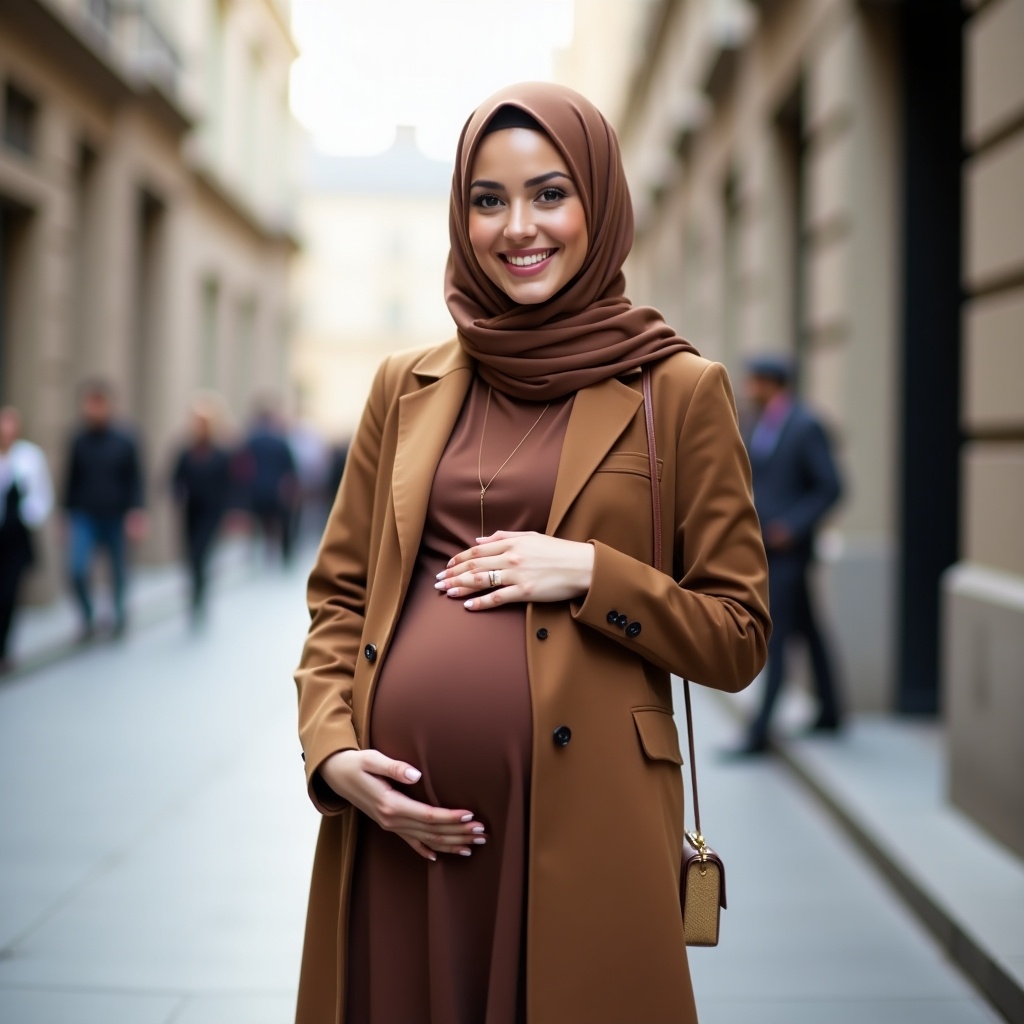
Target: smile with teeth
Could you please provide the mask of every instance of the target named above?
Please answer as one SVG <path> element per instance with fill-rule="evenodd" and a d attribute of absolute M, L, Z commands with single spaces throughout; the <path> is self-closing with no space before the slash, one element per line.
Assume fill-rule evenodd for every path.
<path fill-rule="evenodd" d="M 521 267 L 528 267 L 542 262 L 547 259 L 555 253 L 556 249 L 548 249 L 522 256 L 501 253 L 500 255 L 502 260 L 514 266 Z"/>

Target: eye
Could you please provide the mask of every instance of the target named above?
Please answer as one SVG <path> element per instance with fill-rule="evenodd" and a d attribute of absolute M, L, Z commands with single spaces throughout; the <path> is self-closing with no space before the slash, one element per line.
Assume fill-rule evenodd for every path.
<path fill-rule="evenodd" d="M 492 210 L 497 208 L 501 205 L 501 201 L 500 197 L 492 193 L 481 193 L 472 197 L 470 201 L 472 205 L 478 208 L 486 210 Z"/>
<path fill-rule="evenodd" d="M 552 186 L 548 186 L 539 193 L 538 198 L 539 202 L 550 204 L 559 202 L 567 197 L 567 192 L 560 188 Z"/>

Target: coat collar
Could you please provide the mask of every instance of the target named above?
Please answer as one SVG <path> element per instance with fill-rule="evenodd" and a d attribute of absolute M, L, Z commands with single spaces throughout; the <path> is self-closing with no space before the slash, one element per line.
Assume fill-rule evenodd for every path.
<path fill-rule="evenodd" d="M 573 502 L 611 448 L 629 425 L 643 401 L 642 394 L 620 379 L 611 378 L 580 390 L 575 397 L 563 444 L 546 532 L 551 535 L 556 532 Z"/>
<path fill-rule="evenodd" d="M 410 580 L 421 539 L 434 474 L 472 383 L 474 363 L 456 339 L 427 351 L 413 367 L 413 372 L 426 386 L 402 396 L 399 402 L 399 424 L 392 483 L 392 494 L 404 581 Z M 580 390 L 575 397 L 562 449 L 546 532 L 554 535 L 581 490 L 634 417 L 643 400 L 641 392 L 626 382 L 640 377 L 639 369 Z"/>
<path fill-rule="evenodd" d="M 474 362 L 462 347 L 456 337 L 428 350 L 412 369 L 416 376 L 427 379 L 440 379 L 457 370 L 466 369 L 473 369 Z"/>

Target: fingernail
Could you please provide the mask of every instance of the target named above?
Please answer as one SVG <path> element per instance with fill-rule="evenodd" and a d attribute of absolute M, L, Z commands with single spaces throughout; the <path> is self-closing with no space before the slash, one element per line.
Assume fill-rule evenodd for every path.
<path fill-rule="evenodd" d="M 418 770 L 414 768 L 409 768 L 405 770 L 405 775 L 408 780 L 415 783 L 420 780 L 422 773 Z"/>
<path fill-rule="evenodd" d="M 444 581 L 440 581 L 435 583 L 435 589 L 444 590 L 446 585 Z"/>
<path fill-rule="evenodd" d="M 443 579 L 445 575 L 445 571 L 442 571 L 437 574 L 435 578 L 439 580 Z"/>
<path fill-rule="evenodd" d="M 432 862 L 436 862 L 437 860 L 437 856 L 433 854 L 431 855 L 430 855 L 428 859 Z"/>
<path fill-rule="evenodd" d="M 471 599 L 464 602 L 464 606 L 468 609 L 473 609 L 475 606 L 475 601 Z"/>
<path fill-rule="evenodd" d="M 472 829 L 472 833 L 479 833 L 481 834 L 485 832 L 485 827 L 481 826 L 477 826 Z"/>
<path fill-rule="evenodd" d="M 472 851 L 468 849 L 458 851 L 461 856 L 468 857 L 472 855 Z"/>
<path fill-rule="evenodd" d="M 482 845 L 486 843 L 486 839 L 481 837 L 473 839 L 473 843 L 478 845 Z"/>
<path fill-rule="evenodd" d="M 464 823 L 473 820 L 474 816 L 472 813 L 471 813 L 464 816 L 459 820 Z"/>

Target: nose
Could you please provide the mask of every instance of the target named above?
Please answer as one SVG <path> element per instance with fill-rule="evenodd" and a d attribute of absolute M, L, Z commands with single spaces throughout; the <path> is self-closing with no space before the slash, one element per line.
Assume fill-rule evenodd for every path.
<path fill-rule="evenodd" d="M 520 240 L 534 237 L 538 233 L 531 214 L 531 203 L 515 200 L 510 203 L 508 218 L 504 230 L 504 236 L 510 240 Z"/>

